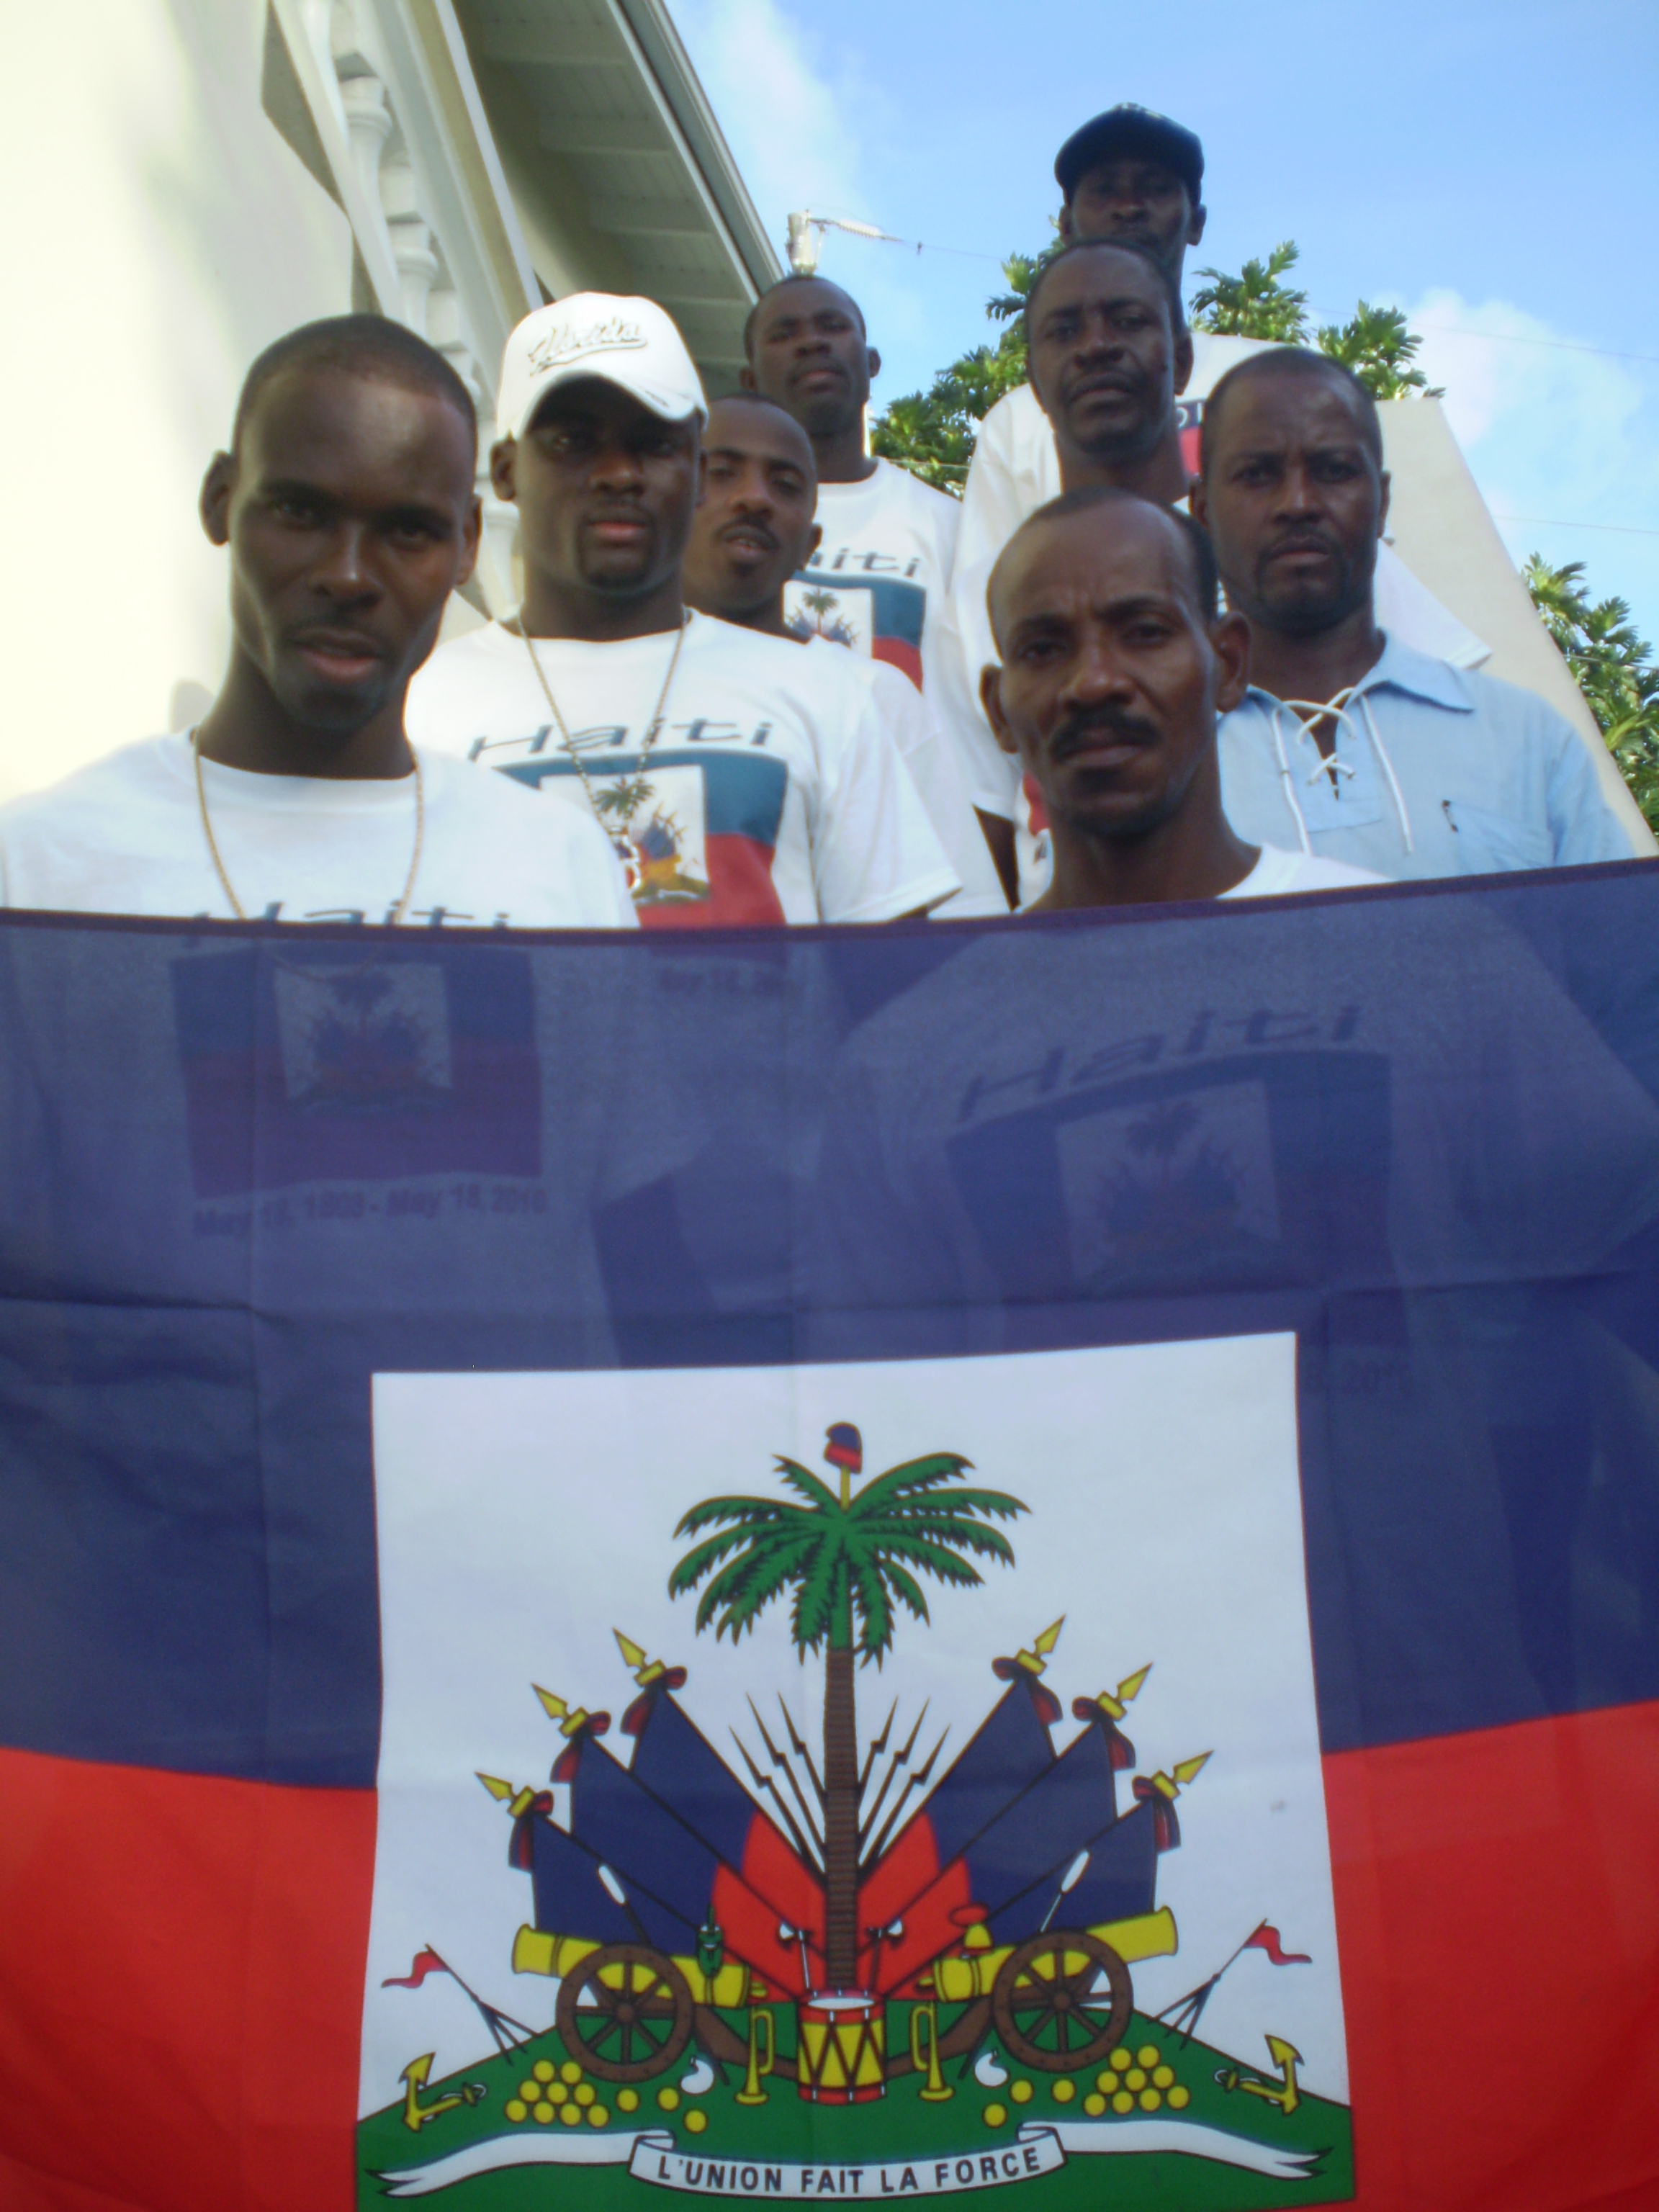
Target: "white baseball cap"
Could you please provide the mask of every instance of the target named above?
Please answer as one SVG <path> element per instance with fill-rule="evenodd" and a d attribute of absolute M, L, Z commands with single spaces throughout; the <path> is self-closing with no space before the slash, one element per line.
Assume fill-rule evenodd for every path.
<path fill-rule="evenodd" d="M 659 304 L 647 298 L 586 291 L 533 311 L 513 330 L 505 345 L 497 409 L 497 438 L 521 437 L 547 393 L 576 379 L 598 378 L 617 386 L 664 420 L 681 421 L 696 413 L 706 424 L 708 410 L 698 373 L 675 322 Z"/>

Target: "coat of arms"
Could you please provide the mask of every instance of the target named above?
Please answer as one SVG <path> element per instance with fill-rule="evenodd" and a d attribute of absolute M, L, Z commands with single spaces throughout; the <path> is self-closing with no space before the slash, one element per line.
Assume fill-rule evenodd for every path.
<path fill-rule="evenodd" d="M 1014 2185 L 1069 2168 L 1091 2205 L 1103 2156 L 1144 2154 L 1110 2171 L 1166 2179 L 1125 2203 L 1251 2205 L 1328 2202 L 1352 2193 L 1348 2112 L 1300 2080 L 1303 2054 L 1264 2012 L 1258 2048 L 1232 2052 L 1204 2041 L 1206 2008 L 1246 1953 L 1304 1966 L 1263 1913 L 1239 1925 L 1231 1955 L 1200 1960 L 1175 2000 L 1142 2003 L 1136 1977 L 1181 1948 L 1159 1873 L 1201 1811 L 1211 1744 L 1145 1762 L 1127 1729 L 1157 1705 L 1157 1655 L 1141 1653 L 1108 1686 L 1079 1684 L 1067 1708 L 1055 1691 L 1065 1618 L 988 1662 L 976 1724 L 957 1729 L 905 1688 L 906 1639 L 1018 1567 L 1025 1500 L 980 1481 L 961 1452 L 934 1450 L 866 1476 L 860 1428 L 836 1420 L 823 1441 L 828 1476 L 784 1454 L 754 1493 L 696 1497 L 674 1526 L 667 1591 L 696 1638 L 749 1655 L 785 1640 L 799 1671 L 821 1668 L 821 1703 L 757 1687 L 723 1742 L 700 1718 L 691 1670 L 613 1631 L 632 1688 L 619 1722 L 558 1688 L 532 1686 L 555 1735 L 545 1780 L 482 1771 L 477 1780 L 499 1807 L 525 1911 L 508 1957 L 459 1961 L 428 1945 L 399 1986 L 462 1977 L 488 2044 L 453 2078 L 432 2081 L 412 2000 L 401 2094 L 360 2129 L 365 2201 L 453 2191 L 457 2203 L 540 2204 L 558 2166 L 558 2203 L 623 2204 L 647 2185 L 710 2196 L 922 2195 Z M 508 1969 L 555 1990 L 551 2027 L 521 2022 L 500 1994 Z M 1108 1604 L 1109 1583 L 1080 1556 L 1076 1601 Z"/>

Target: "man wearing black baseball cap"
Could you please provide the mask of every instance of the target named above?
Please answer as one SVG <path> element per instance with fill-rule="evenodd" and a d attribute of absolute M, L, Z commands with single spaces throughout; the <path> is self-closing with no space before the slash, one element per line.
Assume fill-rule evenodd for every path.
<path fill-rule="evenodd" d="M 1006 881 L 1015 861 L 1012 822 L 1021 817 L 1018 786 L 985 721 L 978 697 L 988 627 L 984 601 L 986 582 L 999 553 L 1024 520 L 1064 489 L 1053 427 L 1029 384 L 1006 395 L 988 414 L 981 427 L 964 495 L 951 591 L 939 629 L 936 708 L 958 752 L 961 770 Z M 1067 137 L 1056 156 L 1054 173 L 1065 198 L 1058 223 L 1064 241 L 1105 240 L 1134 245 L 1162 267 L 1179 299 L 1187 249 L 1202 240 L 1207 212 L 1203 202 L 1204 151 L 1198 136 L 1176 121 L 1133 102 L 1123 102 L 1096 116 Z M 1385 548 L 1378 566 L 1378 589 L 1388 606 L 1389 629 L 1419 650 L 1468 665 L 1486 657 L 1488 649 L 1448 612 Z M 1176 412 L 1188 470 L 1197 468 L 1197 427 L 1204 398 L 1223 374 L 1267 342 L 1197 331 L 1191 336 L 1193 365 Z"/>

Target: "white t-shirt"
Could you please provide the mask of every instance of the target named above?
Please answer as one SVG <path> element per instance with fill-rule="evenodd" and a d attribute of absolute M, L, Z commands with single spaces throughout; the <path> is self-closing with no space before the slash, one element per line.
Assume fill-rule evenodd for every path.
<path fill-rule="evenodd" d="M 1251 870 L 1239 883 L 1217 896 L 1224 899 L 1240 899 L 1327 890 L 1381 882 L 1386 879 L 1366 871 L 1297 852 L 1263 844 Z"/>
<path fill-rule="evenodd" d="M 885 459 L 877 459 L 873 475 L 860 483 L 819 483 L 817 512 L 823 538 L 811 562 L 785 588 L 785 616 L 805 635 L 824 635 L 901 670 L 918 689 L 931 684 L 934 623 L 950 580 L 962 512 L 959 503 Z"/>
<path fill-rule="evenodd" d="M 1314 855 L 1263 844 L 1259 849 L 1257 861 L 1246 877 L 1219 896 L 1237 899 L 1327 890 L 1381 882 L 1385 879 L 1368 871 Z"/>
<path fill-rule="evenodd" d="M 538 639 L 533 664 L 526 640 L 492 623 L 439 649 L 412 684 L 406 708 L 410 735 L 423 744 L 483 762 L 592 822 L 596 799 L 613 794 L 606 827 L 625 835 L 640 918 L 646 927 L 687 927 L 828 921 L 884 921 L 951 897 L 959 885 L 873 697 L 854 662 L 690 612 L 660 732 L 641 768 L 641 742 L 658 708 L 675 641 L 670 633 L 611 642 Z M 563 744 L 537 664 L 559 708 L 581 766 Z"/>
<path fill-rule="evenodd" d="M 872 689 L 875 700 L 951 866 L 962 883 L 963 890 L 933 910 L 933 919 L 964 919 L 1006 914 L 1006 900 L 988 848 L 962 783 L 954 750 L 947 744 L 923 696 L 896 666 L 878 659 L 854 661 Z M 818 635 L 807 641 L 810 649 L 844 653 L 845 648 Z"/>
<path fill-rule="evenodd" d="M 234 918 L 204 833 L 190 736 L 179 732 L 125 746 L 48 789 L 0 807 L 0 903 L 8 907 L 153 916 Z M 407 882 L 416 841 L 415 779 L 342 780 L 263 775 L 203 762 L 209 817 L 228 877 L 247 917 L 298 922 L 390 922 Z M 608 840 L 589 822 L 561 823 L 554 837 L 532 800 L 464 763 L 422 750 L 424 823 L 420 862 L 406 918 L 407 926 L 538 928 L 633 927 L 635 915 Z"/>

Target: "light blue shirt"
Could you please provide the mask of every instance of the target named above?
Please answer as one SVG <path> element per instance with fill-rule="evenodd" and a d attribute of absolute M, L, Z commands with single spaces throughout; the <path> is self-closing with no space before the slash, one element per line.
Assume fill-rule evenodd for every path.
<path fill-rule="evenodd" d="M 1398 879 L 1476 874 L 1632 858 L 1632 837 L 1603 795 L 1586 743 L 1564 718 L 1529 691 L 1422 655 L 1385 636 L 1383 653 L 1348 698 L 1331 761 L 1325 761 L 1296 713 L 1255 686 L 1219 726 L 1224 808 L 1236 833 L 1247 842 L 1297 848 Z"/>

